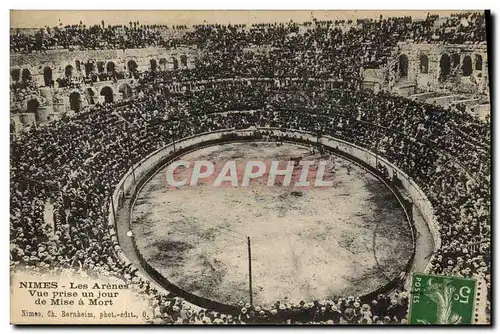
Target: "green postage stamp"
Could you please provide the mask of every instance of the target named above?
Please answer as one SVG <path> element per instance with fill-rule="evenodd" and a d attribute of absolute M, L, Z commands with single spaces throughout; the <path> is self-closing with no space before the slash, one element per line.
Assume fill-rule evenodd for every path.
<path fill-rule="evenodd" d="M 412 283 L 410 309 L 410 314 L 409 319 L 411 324 L 472 324 L 473 320 L 475 300 L 476 298 L 476 280 L 458 277 L 428 275 L 424 274 L 413 274 Z"/>

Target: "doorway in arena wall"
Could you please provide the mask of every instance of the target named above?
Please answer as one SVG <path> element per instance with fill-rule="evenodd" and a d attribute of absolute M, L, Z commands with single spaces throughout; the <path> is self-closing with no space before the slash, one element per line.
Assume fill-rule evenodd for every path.
<path fill-rule="evenodd" d="M 114 62 L 110 61 L 111 62 L 108 62 L 106 66 L 106 71 L 107 69 L 108 74 L 115 72 L 115 66 Z"/>
<path fill-rule="evenodd" d="M 460 55 L 457 53 L 453 53 L 451 57 L 451 67 L 455 69 L 460 67 Z"/>
<path fill-rule="evenodd" d="M 81 109 L 81 96 L 79 92 L 72 92 L 69 96 L 70 105 L 70 109 L 76 112 L 79 112 Z"/>
<path fill-rule="evenodd" d="M 462 65 L 462 75 L 465 76 L 470 76 L 472 73 L 472 60 L 470 56 L 465 56 L 467 57 L 464 57 Z"/>
<path fill-rule="evenodd" d="M 423 53 L 420 57 L 420 72 L 425 74 L 428 73 L 429 61 L 428 56 L 424 54 Z"/>
<path fill-rule="evenodd" d="M 173 64 L 173 68 L 174 70 L 178 70 L 179 66 L 178 61 L 178 59 L 174 57 L 172 57 Z"/>
<path fill-rule="evenodd" d="M 29 81 L 31 78 L 31 74 L 29 70 L 27 69 L 23 69 L 21 77 L 23 82 Z"/>
<path fill-rule="evenodd" d="M 443 81 L 447 79 L 450 73 L 450 69 L 451 65 L 450 62 L 450 58 L 448 54 L 444 54 L 441 56 L 440 63 L 440 75 L 439 77 L 440 81 Z"/>
<path fill-rule="evenodd" d="M 113 90 L 108 86 L 106 86 L 102 88 L 100 94 L 102 96 L 104 96 L 106 104 L 107 103 L 112 103 L 114 99 L 113 98 Z"/>
<path fill-rule="evenodd" d="M 27 103 L 27 108 L 26 112 L 31 113 L 36 113 L 38 109 L 39 105 L 39 103 L 37 99 L 30 99 Z"/>
<path fill-rule="evenodd" d="M 86 77 L 89 77 L 91 73 L 95 70 L 95 67 L 93 63 L 88 62 L 86 63 L 85 64 L 85 71 Z"/>
<path fill-rule="evenodd" d="M 157 70 L 157 64 L 156 60 L 152 59 L 150 61 L 150 68 L 152 72 L 153 70 L 153 72 Z"/>
<path fill-rule="evenodd" d="M 50 86 L 52 83 L 53 78 L 52 74 L 52 70 L 49 66 L 45 67 L 43 71 L 44 81 L 44 85 L 46 86 Z"/>
<path fill-rule="evenodd" d="M 67 65 L 65 68 L 65 77 L 67 78 L 72 77 L 73 73 L 73 66 L 71 65 Z"/>

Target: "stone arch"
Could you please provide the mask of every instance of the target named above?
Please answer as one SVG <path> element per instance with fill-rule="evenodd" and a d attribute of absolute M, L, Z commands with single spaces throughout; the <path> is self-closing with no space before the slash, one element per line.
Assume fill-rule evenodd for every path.
<path fill-rule="evenodd" d="M 23 68 L 21 75 L 21 79 L 23 82 L 28 81 L 31 79 L 31 71 L 30 73 L 29 69 L 25 68 L 24 70 Z"/>
<path fill-rule="evenodd" d="M 19 68 L 14 68 L 10 70 L 12 80 L 16 82 L 20 80 L 21 74 L 21 72 Z"/>
<path fill-rule="evenodd" d="M 79 73 L 81 70 L 81 62 L 79 60 L 75 60 L 76 71 L 77 70 Z"/>
<path fill-rule="evenodd" d="M 184 54 L 183 53 L 180 57 L 181 66 L 183 67 L 187 67 L 187 56 Z"/>
<path fill-rule="evenodd" d="M 445 54 L 442 55 L 440 59 L 440 76 L 439 76 L 441 80 L 444 80 L 449 76 L 451 68 L 451 64 L 449 55 L 445 53 Z"/>
<path fill-rule="evenodd" d="M 151 59 L 150 62 L 150 67 L 151 71 L 156 71 L 157 69 L 157 63 L 155 59 Z"/>
<path fill-rule="evenodd" d="M 70 109 L 76 112 L 78 112 L 81 110 L 81 106 L 82 102 L 81 95 L 78 91 L 74 91 L 69 95 Z"/>
<path fill-rule="evenodd" d="M 481 55 L 477 54 L 475 56 L 475 70 L 482 71 L 483 69 L 483 59 Z"/>
<path fill-rule="evenodd" d="M 108 86 L 104 86 L 101 90 L 100 95 L 105 97 L 104 98 L 106 103 L 112 103 L 114 100 L 113 92 L 112 88 Z"/>
<path fill-rule="evenodd" d="M 67 65 L 65 68 L 65 77 L 67 77 L 68 78 L 73 76 L 73 66 L 71 65 Z"/>
<path fill-rule="evenodd" d="M 462 67 L 462 75 L 465 76 L 470 76 L 472 73 L 473 69 L 472 64 L 472 60 L 470 56 L 465 56 L 463 60 Z"/>
<path fill-rule="evenodd" d="M 49 86 L 52 84 L 53 78 L 52 69 L 48 66 L 46 66 L 43 71 L 44 81 L 45 86 Z"/>
<path fill-rule="evenodd" d="M 399 67 L 400 77 L 403 78 L 408 76 L 408 64 L 409 66 L 408 56 L 405 54 L 401 54 L 399 57 Z"/>
<path fill-rule="evenodd" d="M 138 67 L 136 62 L 133 60 L 129 60 L 127 63 L 127 67 L 128 71 L 133 72 L 135 72 L 136 71 Z"/>
<path fill-rule="evenodd" d="M 99 61 L 96 63 L 97 67 L 98 73 L 103 73 L 104 71 L 104 63 L 103 61 Z"/>
<path fill-rule="evenodd" d="M 85 96 L 88 102 L 88 104 L 95 104 L 95 99 L 97 94 L 95 90 L 94 89 L 89 87 L 85 91 Z"/>
<path fill-rule="evenodd" d="M 87 77 L 91 75 L 90 74 L 95 70 L 95 65 L 92 63 L 90 62 L 88 62 L 84 64 L 85 70 L 85 74 Z"/>
<path fill-rule="evenodd" d="M 125 83 L 121 85 L 118 90 L 119 90 L 119 93 L 121 93 L 122 99 L 127 99 L 131 97 L 132 97 L 133 93 L 131 86 Z"/>
<path fill-rule="evenodd" d="M 32 98 L 27 101 L 26 113 L 32 113 L 37 114 L 38 109 L 40 105 L 39 101 L 35 98 Z"/>
<path fill-rule="evenodd" d="M 451 59 L 451 63 L 453 68 L 458 68 L 460 65 L 460 55 L 457 53 L 453 53 Z"/>
<path fill-rule="evenodd" d="M 114 73 L 116 69 L 115 63 L 111 61 L 109 61 L 106 65 L 106 69 L 108 73 Z"/>
<path fill-rule="evenodd" d="M 179 66 L 179 63 L 177 58 L 173 57 L 172 58 L 173 64 L 173 68 L 174 70 L 178 70 Z"/>
<path fill-rule="evenodd" d="M 428 56 L 424 54 L 421 54 L 420 57 L 420 72 L 423 73 L 428 73 L 429 61 Z"/>

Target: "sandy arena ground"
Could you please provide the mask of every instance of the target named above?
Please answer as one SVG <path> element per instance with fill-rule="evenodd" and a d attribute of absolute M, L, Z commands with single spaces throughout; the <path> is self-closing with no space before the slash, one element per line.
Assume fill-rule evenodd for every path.
<path fill-rule="evenodd" d="M 235 304 L 240 300 L 248 301 L 248 264 L 246 236 L 250 236 L 252 241 L 254 305 L 269 305 L 277 300 L 308 301 L 337 296 L 362 295 L 375 290 L 399 274 L 408 262 L 412 252 L 411 232 L 402 210 L 392 192 L 370 173 L 340 157 L 334 157 L 334 187 L 302 189 L 298 196 L 288 188 L 278 186 L 267 187 L 264 180 L 250 183 L 248 188 L 214 187 L 210 184 L 172 189 L 166 186 L 164 168 L 149 181 L 139 194 L 132 212 L 132 228 L 140 251 L 146 260 L 173 283 L 192 293 L 224 303 Z M 272 159 L 286 161 L 290 158 L 302 155 L 304 160 L 320 160 L 320 155 L 312 156 L 306 147 L 288 144 L 277 146 L 273 143 L 236 143 L 211 147 L 187 154 L 182 160 L 204 160 L 219 162 L 231 159 L 242 160 Z"/>

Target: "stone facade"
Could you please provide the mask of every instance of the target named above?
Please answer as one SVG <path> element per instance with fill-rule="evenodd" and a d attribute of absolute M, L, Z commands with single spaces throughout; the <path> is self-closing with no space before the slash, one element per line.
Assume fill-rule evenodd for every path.
<path fill-rule="evenodd" d="M 104 101 L 107 94 L 115 101 L 125 98 L 132 94 L 136 83 L 133 78 L 120 79 L 115 82 L 109 80 L 80 85 L 80 88 L 58 87 L 57 83 L 51 87 L 51 81 L 56 82 L 58 78 L 71 77 L 78 80 L 93 71 L 97 73 L 104 73 L 113 71 L 126 73 L 134 67 L 139 71 L 150 70 L 155 67 L 164 70 L 169 70 L 194 67 L 198 51 L 193 48 L 181 48 L 168 50 L 163 48 L 148 48 L 144 49 L 108 50 L 73 51 L 65 50 L 51 50 L 46 53 L 34 54 L 11 54 L 10 61 L 11 84 L 21 80 L 24 75 L 29 75 L 38 87 L 39 94 L 29 94 L 10 108 L 16 108 L 16 113 L 11 113 L 11 124 L 15 133 L 36 122 L 40 123 L 56 118 L 63 113 L 75 109 L 75 103 L 81 108 L 91 104 Z"/>
<path fill-rule="evenodd" d="M 403 81 L 415 85 L 416 93 L 426 92 L 447 91 L 458 93 L 479 94 L 489 95 L 488 78 L 488 64 L 487 49 L 486 45 L 476 45 L 472 44 L 462 45 L 427 44 L 400 44 L 398 58 L 393 62 L 396 64 L 394 73 L 396 82 Z"/>

